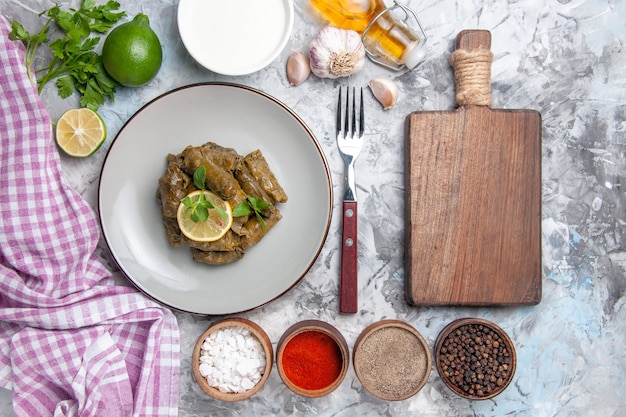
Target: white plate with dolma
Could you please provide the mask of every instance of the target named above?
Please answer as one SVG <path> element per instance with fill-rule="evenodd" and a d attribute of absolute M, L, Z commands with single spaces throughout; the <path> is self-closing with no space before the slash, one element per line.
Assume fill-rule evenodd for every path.
<path fill-rule="evenodd" d="M 140 109 L 120 130 L 107 153 L 99 183 L 99 213 L 104 237 L 116 262 L 122 271 L 137 288 L 160 303 L 181 311 L 205 315 L 222 315 L 248 311 L 272 301 L 285 293 L 304 277 L 319 255 L 329 230 L 332 211 L 332 184 L 328 165 L 319 143 L 301 118 L 287 106 L 264 92 L 242 85 L 226 83 L 204 83 L 183 87 L 161 95 Z M 159 179 L 166 167 L 168 154 L 179 154 L 187 145 L 200 145 L 208 141 L 232 148 L 242 154 L 260 149 L 288 196 L 288 201 L 280 205 L 281 219 L 258 244 L 248 251 L 243 258 L 230 264 L 213 266 L 194 261 L 187 247 L 170 247 L 161 218 L 161 207 L 156 197 Z"/>

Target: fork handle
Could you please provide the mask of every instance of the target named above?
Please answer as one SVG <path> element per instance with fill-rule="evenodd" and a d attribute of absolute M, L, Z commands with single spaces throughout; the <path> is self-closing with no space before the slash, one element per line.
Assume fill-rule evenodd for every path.
<path fill-rule="evenodd" d="M 340 290 L 340 304 L 339 311 L 342 313 L 356 313 L 358 309 L 357 266 L 357 201 L 343 201 L 343 208 L 342 242 L 341 259 Z"/>

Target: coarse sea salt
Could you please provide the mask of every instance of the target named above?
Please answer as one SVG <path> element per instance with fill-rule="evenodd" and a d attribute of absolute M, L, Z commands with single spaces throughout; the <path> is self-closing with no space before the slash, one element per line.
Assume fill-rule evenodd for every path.
<path fill-rule="evenodd" d="M 222 328 L 210 333 L 205 339 L 202 345 L 198 364 L 200 373 L 207 381 L 209 385 L 223 392 L 238 393 L 244 392 L 254 387 L 262 378 L 266 364 L 265 352 L 257 337 L 248 330 L 242 327 L 233 326 Z"/>

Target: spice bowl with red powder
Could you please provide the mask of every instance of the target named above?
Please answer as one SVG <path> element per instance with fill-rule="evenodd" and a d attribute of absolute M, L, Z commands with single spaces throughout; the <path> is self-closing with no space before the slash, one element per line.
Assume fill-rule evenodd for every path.
<path fill-rule="evenodd" d="M 513 378 L 516 366 L 516 355 L 514 346 L 510 338 L 499 326 L 487 320 L 475 318 L 462 318 L 454 321 L 447 325 L 440 333 L 436 341 L 434 349 L 436 368 L 443 381 L 450 390 L 462 397 L 472 400 L 484 400 L 492 398 L 499 394 L 509 385 Z"/>
<path fill-rule="evenodd" d="M 319 397 L 327 395 L 336 389 L 344 379 L 349 366 L 349 348 L 342 334 L 333 326 L 325 322 L 317 320 L 304 320 L 293 325 L 286 330 L 277 344 L 276 363 L 280 376 L 286 386 L 295 393 L 307 397 Z"/>
<path fill-rule="evenodd" d="M 200 336 L 195 345 L 192 355 L 192 369 L 195 380 L 203 391 L 214 398 L 223 401 L 231 402 L 243 400 L 249 398 L 259 391 L 268 379 L 273 363 L 273 349 L 269 337 L 261 327 L 252 321 L 242 318 L 229 318 L 215 322 Z"/>

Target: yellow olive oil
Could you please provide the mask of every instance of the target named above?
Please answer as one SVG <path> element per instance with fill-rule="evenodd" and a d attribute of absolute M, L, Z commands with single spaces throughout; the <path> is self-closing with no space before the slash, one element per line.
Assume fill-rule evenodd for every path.
<path fill-rule="evenodd" d="M 353 30 L 362 34 L 367 30 L 363 38 L 364 45 L 370 54 L 379 59 L 398 66 L 405 65 L 410 68 L 414 67 L 420 58 L 416 53 L 422 39 L 410 28 L 404 22 L 397 19 L 390 13 L 382 0 L 311 0 L 311 5 L 321 16 L 331 24 L 343 29 Z M 375 22 L 367 29 L 373 21 Z"/>
<path fill-rule="evenodd" d="M 376 15 L 384 10 L 385 6 L 379 7 L 377 0 L 311 0 L 311 3 L 316 10 L 320 12 L 322 16 L 332 24 L 343 29 L 352 30 L 362 33 L 370 22 L 376 17 Z"/>

